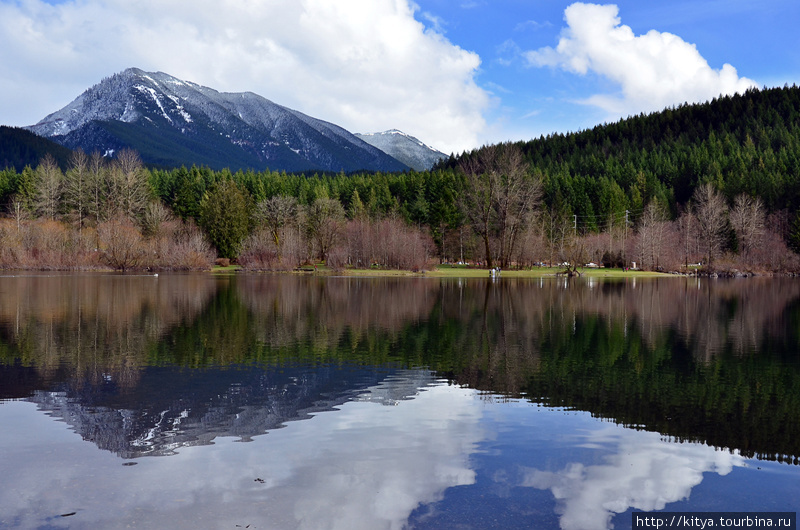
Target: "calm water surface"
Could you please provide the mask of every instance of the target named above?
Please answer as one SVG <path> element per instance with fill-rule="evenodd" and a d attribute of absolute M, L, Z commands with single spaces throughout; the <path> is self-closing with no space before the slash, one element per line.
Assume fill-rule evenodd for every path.
<path fill-rule="evenodd" d="M 503 528 L 582 529 L 630 528 L 632 511 L 800 511 L 800 280 L 762 279 L 723 281 L 676 278 L 642 281 L 372 279 L 251 275 L 229 276 L 193 275 L 130 276 L 73 274 L 0 276 L 0 528 L 127 528 L 376 529 Z"/>

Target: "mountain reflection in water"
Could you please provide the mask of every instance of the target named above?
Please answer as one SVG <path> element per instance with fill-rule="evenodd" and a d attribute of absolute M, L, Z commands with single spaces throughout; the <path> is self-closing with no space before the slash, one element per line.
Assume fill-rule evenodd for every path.
<path fill-rule="evenodd" d="M 296 421 L 248 444 L 235 443 L 233 438 L 218 437 L 211 446 L 183 447 L 167 459 L 139 458 L 135 467 L 120 466 L 112 457 L 99 457 L 65 438 L 55 422 L 43 425 L 30 418 L 17 422 L 6 406 L 0 407 L 0 418 L 8 425 L 37 435 L 3 454 L 13 459 L 4 468 L 4 482 L 15 486 L 0 493 L 0 522 L 16 521 L 20 528 L 39 528 L 48 515 L 78 512 L 69 522 L 71 528 L 162 528 L 166 520 L 171 528 L 225 528 L 246 527 L 289 529 L 353 528 L 358 529 L 401 528 L 416 505 L 440 501 L 446 488 L 473 484 L 475 475 L 467 463 L 483 435 L 479 422 L 481 413 L 480 400 L 468 399 L 469 390 L 435 383 L 429 372 L 401 373 L 363 391 L 357 399 L 343 404 L 337 410 L 317 412 L 306 421 Z M 397 406 L 380 406 L 395 398 L 404 400 Z M 0 435 L 0 448 L 7 448 L 6 433 Z M 30 448 L 38 449 L 36 458 L 27 460 Z M 409 400 L 406 392 L 413 387 L 416 399 Z"/>
<path fill-rule="evenodd" d="M 620 516 L 632 510 L 659 510 L 709 495 L 700 486 L 706 476 L 736 476 L 752 457 L 797 465 L 800 443 L 800 281 L 777 279 L 722 281 L 675 278 L 642 281 L 508 280 L 300 277 L 285 275 L 173 275 L 151 276 L 55 274 L 0 277 L 0 416 L 5 423 L 0 449 L 20 465 L 2 466 L 9 484 L 43 506 L 21 504 L 8 492 L 0 494 L 1 526 L 36 527 L 53 523 L 43 515 L 75 512 L 67 484 L 88 507 L 70 520 L 70 527 L 114 527 L 167 517 L 221 526 L 260 521 L 260 528 L 362 528 L 513 527 L 535 518 L 539 527 L 586 528 L 625 527 Z M 9 400 L 25 400 L 109 455 L 100 458 L 66 442 L 59 430 L 24 415 L 25 407 Z M 121 493 L 109 484 L 120 480 L 129 498 L 120 504 L 120 516 L 112 522 L 91 508 Z M 786 499 L 800 499 L 800 480 L 795 476 L 781 486 Z M 47 437 L 63 441 L 67 458 L 45 448 Z M 731 495 L 727 502 L 714 498 L 714 509 L 739 509 Z M 192 502 L 175 500 L 168 492 L 181 490 Z M 120 468 L 117 456 L 137 466 Z"/>

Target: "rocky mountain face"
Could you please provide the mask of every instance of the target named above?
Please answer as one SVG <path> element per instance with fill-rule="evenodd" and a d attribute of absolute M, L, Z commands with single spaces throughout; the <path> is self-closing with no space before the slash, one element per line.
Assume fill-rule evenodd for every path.
<path fill-rule="evenodd" d="M 127 147 L 137 150 L 145 163 L 169 167 L 197 164 L 214 168 L 299 171 L 404 171 L 407 166 L 340 127 L 274 103 L 254 93 L 224 93 L 161 73 L 151 73 L 131 68 L 103 80 L 87 90 L 67 106 L 27 129 L 72 149 L 80 148 L 87 152 L 98 151 L 110 155 L 117 150 Z"/>
<path fill-rule="evenodd" d="M 420 171 L 428 170 L 442 158 L 448 158 L 445 154 L 426 145 L 417 139 L 400 131 L 394 129 L 385 132 L 366 134 L 355 134 L 358 138 L 374 146 L 415 170 Z"/>

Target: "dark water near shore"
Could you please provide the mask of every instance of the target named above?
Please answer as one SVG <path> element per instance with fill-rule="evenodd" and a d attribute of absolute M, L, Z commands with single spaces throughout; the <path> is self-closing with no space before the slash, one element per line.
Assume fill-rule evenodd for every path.
<path fill-rule="evenodd" d="M 800 511 L 800 280 L 754 278 L 730 281 L 676 278 L 618 281 L 546 279 L 526 280 L 295 277 L 287 275 L 44 275 L 0 276 L 0 528 L 248 528 L 257 529 L 543 528 L 584 529 L 631 528 L 631 511 Z"/>

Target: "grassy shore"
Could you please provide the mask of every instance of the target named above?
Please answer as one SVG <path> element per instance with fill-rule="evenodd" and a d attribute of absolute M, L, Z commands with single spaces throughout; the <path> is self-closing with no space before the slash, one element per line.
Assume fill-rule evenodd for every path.
<path fill-rule="evenodd" d="M 211 272 L 216 273 L 231 273 L 240 271 L 243 269 L 238 265 L 234 265 L 222 266 L 214 265 L 211 270 Z"/>
<path fill-rule="evenodd" d="M 453 265 L 442 265 L 428 271 L 422 272 L 388 269 L 346 269 L 342 271 L 337 271 L 330 269 L 323 264 L 318 264 L 316 270 L 309 268 L 301 269 L 295 272 L 299 274 L 337 275 L 370 277 L 371 276 L 392 277 L 419 277 L 486 278 L 490 277 L 490 272 L 486 269 Z M 645 271 L 633 270 L 624 271 L 618 268 L 580 268 L 579 271 L 583 277 L 610 278 L 654 277 L 673 276 L 669 274 Z M 564 272 L 564 268 L 552 267 L 535 267 L 530 269 L 501 271 L 501 278 L 531 278 L 554 277 Z M 234 265 L 227 267 L 213 267 L 212 272 L 221 273 L 241 271 L 240 267 Z"/>
<path fill-rule="evenodd" d="M 634 270 L 623 271 L 622 269 L 590 268 L 578 268 L 581 275 L 585 277 L 619 278 L 640 277 L 648 277 L 671 276 L 667 274 L 654 272 Z M 463 266 L 440 266 L 435 269 L 424 274 L 439 277 L 489 277 L 491 273 L 486 269 L 474 268 Z M 552 267 L 535 267 L 530 269 L 501 271 L 501 277 L 520 278 L 529 278 L 552 277 L 564 272 L 564 268 Z"/>

